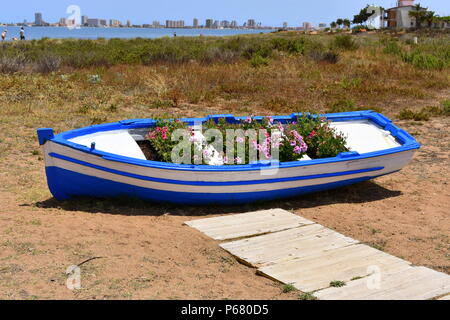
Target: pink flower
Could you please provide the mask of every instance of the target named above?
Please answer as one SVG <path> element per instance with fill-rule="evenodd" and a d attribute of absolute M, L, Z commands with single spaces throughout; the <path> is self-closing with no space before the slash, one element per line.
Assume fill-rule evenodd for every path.
<path fill-rule="evenodd" d="M 295 147 L 297 144 L 298 143 L 294 140 L 293 139 L 290 143 L 291 146 Z"/>
<path fill-rule="evenodd" d="M 272 116 L 271 116 L 267 117 L 267 118 L 269 122 L 269 124 L 273 124 L 274 120 Z"/>
<path fill-rule="evenodd" d="M 303 150 L 302 149 L 300 146 L 296 146 L 294 149 L 294 151 L 297 155 L 298 154 L 302 153 Z"/>
<path fill-rule="evenodd" d="M 313 130 L 308 137 L 310 138 L 314 138 L 317 134 L 316 131 Z"/>
<path fill-rule="evenodd" d="M 168 138 L 167 134 L 165 133 L 162 134 L 162 139 L 165 140 L 169 139 Z"/>
<path fill-rule="evenodd" d="M 237 138 L 237 143 L 242 143 L 246 140 L 244 138 L 240 137 Z"/>
<path fill-rule="evenodd" d="M 235 160 L 236 164 L 242 164 L 242 159 L 240 157 L 236 157 Z"/>
<path fill-rule="evenodd" d="M 248 118 L 244 121 L 247 123 L 252 123 L 252 117 L 246 117 Z"/>
<path fill-rule="evenodd" d="M 228 164 L 229 162 L 229 158 L 225 156 L 224 158 L 223 156 L 223 162 L 224 164 Z"/>

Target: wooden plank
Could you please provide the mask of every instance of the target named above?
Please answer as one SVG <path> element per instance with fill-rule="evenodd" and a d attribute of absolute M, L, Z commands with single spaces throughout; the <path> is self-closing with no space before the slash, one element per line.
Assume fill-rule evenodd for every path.
<path fill-rule="evenodd" d="M 258 268 L 258 273 L 280 282 L 292 284 L 298 289 L 305 292 L 313 292 L 316 297 L 323 300 L 358 299 L 366 300 L 377 299 L 395 300 L 400 299 L 438 299 L 446 300 L 450 299 L 450 276 L 424 267 L 414 267 L 408 262 L 375 249 L 313 222 L 280 209 L 185 222 L 190 226 L 217 240 L 226 240 L 244 237 L 252 237 L 221 244 L 220 246 L 243 262 Z M 329 288 L 331 281 L 345 281 L 346 285 L 340 288 Z M 376 289 L 372 286 L 376 284 L 380 284 Z"/>
<path fill-rule="evenodd" d="M 368 275 L 372 267 L 376 266 L 382 272 L 403 270 L 409 268 L 409 263 L 400 259 L 369 247 L 365 245 L 358 244 L 319 253 L 313 255 L 279 263 L 269 266 L 263 267 L 258 269 L 259 273 L 282 282 L 292 284 L 298 289 L 305 292 L 309 292 L 318 290 L 329 287 L 331 281 L 342 281 L 346 282 L 350 281 L 356 277 L 363 277 Z"/>
<path fill-rule="evenodd" d="M 316 297 L 322 300 L 422 300 L 433 299 L 444 295 L 450 293 L 450 276 L 424 267 L 411 267 L 400 272 L 381 274 L 379 286 L 374 288 L 374 279 L 368 278 L 361 279 L 349 282 L 345 287 L 324 289 L 314 293 Z"/>
<path fill-rule="evenodd" d="M 316 224 L 261 236 L 222 244 L 220 246 L 233 255 L 255 267 L 260 267 L 275 264 L 284 261 L 307 257 L 318 253 L 352 245 L 358 243 L 356 240 L 344 236 L 322 226 Z"/>
<path fill-rule="evenodd" d="M 272 232 L 276 232 L 313 224 L 315 223 L 308 220 L 281 209 L 273 209 L 264 211 L 233 215 L 190 221 L 184 223 L 202 232 L 208 236 L 216 240 L 226 240 L 259 235 Z"/>

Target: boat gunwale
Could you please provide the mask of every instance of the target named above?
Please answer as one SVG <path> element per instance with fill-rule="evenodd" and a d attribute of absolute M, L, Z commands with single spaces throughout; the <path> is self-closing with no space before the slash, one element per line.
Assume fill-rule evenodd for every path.
<path fill-rule="evenodd" d="M 336 157 L 303 161 L 283 162 L 267 161 L 243 165 L 227 166 L 193 165 L 179 164 L 146 160 L 142 160 L 134 158 L 122 156 L 89 148 L 76 143 L 70 142 L 69 139 L 99 132 L 128 129 L 135 129 L 151 127 L 156 124 L 156 120 L 152 119 L 139 119 L 125 120 L 113 123 L 104 124 L 87 127 L 64 132 L 53 137 L 53 129 L 38 129 L 39 143 L 43 145 L 49 141 L 86 153 L 103 158 L 105 160 L 144 167 L 156 168 L 166 170 L 193 171 L 220 172 L 227 172 L 265 170 L 310 166 L 349 161 L 354 161 L 383 156 L 414 150 L 420 149 L 421 145 L 409 133 L 393 124 L 390 119 L 379 113 L 370 111 L 362 111 L 327 114 L 319 115 L 333 122 L 340 122 L 360 120 L 367 120 L 372 122 L 391 134 L 402 146 L 393 148 L 361 154 L 356 152 L 342 153 Z M 217 119 L 224 118 L 231 123 L 246 119 L 246 117 L 237 117 L 227 114 L 222 115 L 215 115 L 202 118 L 183 118 L 179 120 L 189 125 L 193 125 L 213 119 Z M 274 116 L 273 119 L 282 123 L 295 120 L 298 116 L 302 116 L 302 113 L 294 113 L 289 116 Z M 254 117 L 255 120 L 261 120 L 265 117 Z M 46 136 L 51 132 L 50 136 Z"/>

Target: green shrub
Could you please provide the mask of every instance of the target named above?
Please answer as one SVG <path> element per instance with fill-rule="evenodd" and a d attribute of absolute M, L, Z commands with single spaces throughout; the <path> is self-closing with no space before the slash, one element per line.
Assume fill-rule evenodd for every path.
<path fill-rule="evenodd" d="M 323 62 L 333 64 L 335 64 L 339 62 L 340 57 L 339 53 L 332 51 L 323 51 L 316 49 L 311 51 L 310 50 L 309 56 L 311 59 L 317 62 Z"/>
<path fill-rule="evenodd" d="M 402 52 L 402 50 L 398 43 L 399 42 L 393 41 L 389 41 L 386 45 L 383 51 L 384 53 L 389 54 L 400 55 Z"/>
<path fill-rule="evenodd" d="M 421 69 L 436 70 L 441 70 L 443 69 L 445 65 L 443 60 L 431 54 L 426 53 L 422 53 L 414 52 L 416 53 L 409 54 L 405 54 L 403 58 L 404 60 L 405 61 L 410 63 L 414 66 Z"/>
<path fill-rule="evenodd" d="M 355 50 L 359 48 L 359 46 L 351 35 L 339 35 L 334 38 L 333 45 L 336 49 L 337 48 L 344 50 L 351 50 L 351 51 Z"/>
<path fill-rule="evenodd" d="M 448 116 L 450 116 L 450 100 L 446 100 L 442 102 L 442 111 L 443 115 Z"/>
<path fill-rule="evenodd" d="M 424 121 L 428 121 L 430 117 L 428 113 L 423 110 L 416 112 L 413 111 L 409 109 L 405 109 L 400 112 L 399 117 L 401 120 L 405 120 Z"/>
<path fill-rule="evenodd" d="M 262 56 L 258 54 L 256 54 L 250 59 L 250 63 L 253 68 L 257 68 L 270 65 L 269 64 L 269 59 Z"/>

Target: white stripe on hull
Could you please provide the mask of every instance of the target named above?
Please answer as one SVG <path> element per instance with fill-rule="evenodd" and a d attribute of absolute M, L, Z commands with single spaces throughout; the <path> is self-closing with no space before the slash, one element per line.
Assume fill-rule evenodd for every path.
<path fill-rule="evenodd" d="M 95 165 L 136 175 L 154 178 L 196 182 L 239 182 L 265 180 L 277 179 L 325 174 L 359 170 L 378 167 L 384 167 L 384 170 L 348 176 L 333 177 L 331 182 L 339 181 L 361 177 L 382 175 L 400 170 L 410 162 L 414 154 L 414 150 L 373 158 L 358 160 L 351 160 L 339 162 L 288 168 L 280 168 L 276 174 L 272 175 L 263 175 L 260 170 L 242 171 L 225 171 L 221 172 L 207 171 L 200 171 L 193 169 L 189 171 L 173 169 L 163 169 L 147 167 L 124 163 L 106 160 L 100 157 L 51 142 L 47 142 L 44 147 L 46 166 L 52 166 L 61 167 L 75 164 L 51 157 L 49 153 L 55 153 L 81 161 Z M 71 170 L 76 172 L 85 171 L 88 169 L 92 170 L 90 175 L 97 176 L 97 174 L 108 174 L 114 176 L 119 175 L 109 173 L 80 165 L 76 165 L 76 170 Z M 260 191 L 259 187 L 264 186 L 260 184 L 252 186 Z M 147 181 L 131 178 L 127 178 L 130 179 L 147 183 Z M 290 184 L 297 184 L 301 181 L 291 181 Z M 237 188 L 241 189 L 241 186 L 232 186 L 230 189 Z M 206 189 L 211 190 L 212 186 L 205 186 Z M 224 186 L 220 186 L 221 192 L 224 192 Z M 183 190 L 191 186 L 181 186 Z M 270 185 L 275 185 L 272 183 L 263 185 L 265 186 Z M 302 183 L 312 180 L 303 180 Z M 312 185 L 310 182 L 305 185 Z M 329 182 L 321 182 L 320 184 Z M 273 190 L 280 188 L 270 189 Z"/>
<path fill-rule="evenodd" d="M 46 166 L 51 166 L 94 177 L 140 187 L 165 191 L 195 193 L 228 193 L 232 194 L 239 193 L 281 190 L 295 188 L 320 185 L 360 178 L 377 176 L 387 174 L 399 170 L 409 162 L 413 155 L 414 151 L 379 157 L 371 159 L 354 161 L 350 160 L 344 162 L 321 165 L 281 169 L 275 176 L 262 176 L 258 170 L 249 172 L 222 172 L 216 173 L 158 169 L 138 166 L 105 160 L 97 156 L 91 155 L 63 146 L 47 143 L 45 149 Z M 245 183 L 240 185 L 224 185 L 220 186 L 202 185 L 187 185 L 150 181 L 125 176 L 101 170 L 49 156 L 50 151 L 75 159 L 100 166 L 133 174 L 156 178 L 186 181 L 228 182 L 233 181 Z M 329 173 L 336 173 L 384 166 L 383 170 L 323 178 L 256 184 L 245 184 L 246 180 L 261 180 L 305 176 Z"/>

